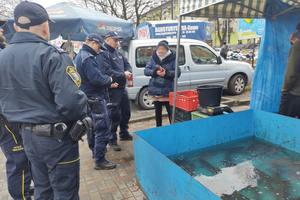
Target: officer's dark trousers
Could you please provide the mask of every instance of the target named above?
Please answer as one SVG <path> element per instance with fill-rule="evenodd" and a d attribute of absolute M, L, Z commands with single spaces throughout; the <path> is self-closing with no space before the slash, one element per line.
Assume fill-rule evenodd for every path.
<path fill-rule="evenodd" d="M 31 181 L 31 176 L 29 168 L 29 163 L 23 147 L 23 142 L 21 137 L 18 132 L 18 127 L 14 125 L 0 125 L 0 145 L 3 152 L 7 160 L 6 163 L 6 170 L 7 178 L 8 190 L 11 196 L 15 200 L 30 200 L 31 198 L 29 194 L 30 185 Z"/>
<path fill-rule="evenodd" d="M 289 93 L 285 94 L 282 94 L 281 99 L 280 106 L 278 112 L 278 114 L 285 115 L 283 116 L 295 117 L 300 118 L 300 96 L 296 96 Z"/>
<path fill-rule="evenodd" d="M 97 114 L 93 111 L 92 111 L 90 116 L 93 120 L 93 130 L 88 133 L 87 135 L 88 139 L 89 147 L 92 150 L 95 160 L 96 163 L 99 163 L 105 160 L 105 150 L 109 140 L 110 135 L 109 122 L 109 118 L 105 100 L 100 102 L 101 114 Z"/>
<path fill-rule="evenodd" d="M 120 130 L 119 134 L 120 138 L 125 138 L 129 135 L 128 128 L 129 130 L 128 123 L 131 116 L 130 107 L 130 101 L 128 95 L 128 93 L 126 89 L 122 89 L 116 88 L 118 89 L 113 89 L 109 91 L 109 98 L 108 111 L 110 119 L 110 128 L 111 134 L 109 140 L 109 145 L 113 145 L 117 144 L 117 130 L 118 126 L 120 126 Z"/>
<path fill-rule="evenodd" d="M 41 136 L 36 136 L 34 128 L 30 128 L 30 125 L 24 124 L 22 127 L 22 134 L 25 150 L 26 153 L 31 163 L 31 168 L 34 184 L 35 185 L 34 198 L 36 200 L 79 200 L 78 190 L 79 192 L 79 168 L 80 164 L 79 159 L 79 153 L 78 142 L 73 141 L 68 135 L 65 136 L 61 142 L 60 142 L 49 137 Z"/>

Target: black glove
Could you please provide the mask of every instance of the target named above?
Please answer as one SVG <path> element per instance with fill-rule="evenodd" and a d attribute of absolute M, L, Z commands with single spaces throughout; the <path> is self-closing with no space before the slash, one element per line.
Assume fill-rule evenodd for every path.
<path fill-rule="evenodd" d="M 152 76 L 154 77 L 158 77 L 157 72 L 159 69 L 157 67 L 156 70 L 155 68 Z"/>

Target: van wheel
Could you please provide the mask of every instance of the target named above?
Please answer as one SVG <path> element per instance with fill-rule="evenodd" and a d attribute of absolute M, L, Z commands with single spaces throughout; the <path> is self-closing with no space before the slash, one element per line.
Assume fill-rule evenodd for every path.
<path fill-rule="evenodd" d="M 148 93 L 148 87 L 143 88 L 140 92 L 139 97 L 139 103 L 142 108 L 147 110 L 152 109 L 154 108 L 154 104 L 152 100 L 152 96 L 149 96 Z"/>
<path fill-rule="evenodd" d="M 228 86 L 228 92 L 233 95 L 239 95 L 243 93 L 245 89 L 246 84 L 246 80 L 244 76 L 240 74 L 236 74 L 238 75 L 234 75 L 230 80 Z"/>

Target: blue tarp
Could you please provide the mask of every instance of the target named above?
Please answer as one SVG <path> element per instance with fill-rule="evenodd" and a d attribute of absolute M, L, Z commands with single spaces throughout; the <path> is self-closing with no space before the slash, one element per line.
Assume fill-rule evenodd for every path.
<path fill-rule="evenodd" d="M 79 7 L 64 2 L 52 6 L 47 8 L 50 18 L 56 22 L 55 24 L 50 22 L 51 39 L 56 39 L 60 34 L 65 39 L 67 39 L 67 34 L 71 34 L 71 40 L 78 41 L 84 41 L 86 37 L 89 33 L 98 33 L 103 36 L 109 31 L 115 31 L 126 39 L 131 39 L 134 35 L 133 28 L 133 23 L 128 21 L 111 16 L 97 11 Z M 4 35 L 7 39 L 8 43 L 15 31 L 13 27 L 14 19 L 10 18 L 12 19 L 8 19 L 8 23 L 3 27 L 4 31 Z"/>
<path fill-rule="evenodd" d="M 176 21 L 144 21 L 139 24 L 139 25 L 136 30 L 136 33 L 135 38 L 138 39 L 145 39 L 168 38 L 177 38 L 178 22 Z M 183 21 L 182 24 L 182 31 L 181 38 L 196 39 L 202 41 L 210 40 L 212 39 L 211 32 L 211 25 L 209 22 L 195 21 Z"/>
<path fill-rule="evenodd" d="M 289 39 L 291 33 L 296 31 L 296 27 L 300 20 L 300 13 L 298 9 L 294 9 L 293 12 L 279 16 L 275 19 L 271 19 L 270 17 L 266 17 L 266 25 L 265 30 L 260 47 L 259 55 L 256 66 L 254 79 L 252 89 L 250 108 L 273 112 L 277 112 L 279 107 L 281 94 L 280 91 L 282 87 L 283 79 L 286 67 L 289 50 L 291 46 Z M 266 12 L 270 14 L 277 14 L 292 7 L 278 0 L 269 0 Z"/>

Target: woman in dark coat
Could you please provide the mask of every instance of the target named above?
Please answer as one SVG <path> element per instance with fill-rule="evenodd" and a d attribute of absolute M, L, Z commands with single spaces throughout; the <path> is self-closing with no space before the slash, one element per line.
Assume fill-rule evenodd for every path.
<path fill-rule="evenodd" d="M 170 119 L 169 93 L 173 91 L 174 87 L 175 69 L 175 63 L 176 53 L 170 49 L 167 41 L 164 40 L 159 42 L 156 49 L 153 53 L 148 63 L 145 68 L 144 73 L 147 76 L 152 76 L 151 80 L 149 81 L 148 94 L 153 95 L 153 99 L 155 107 L 156 121 L 156 127 L 162 126 L 162 107 L 165 106 L 168 113 Z M 180 76 L 181 72 L 179 67 L 178 72 L 178 77 Z"/>

